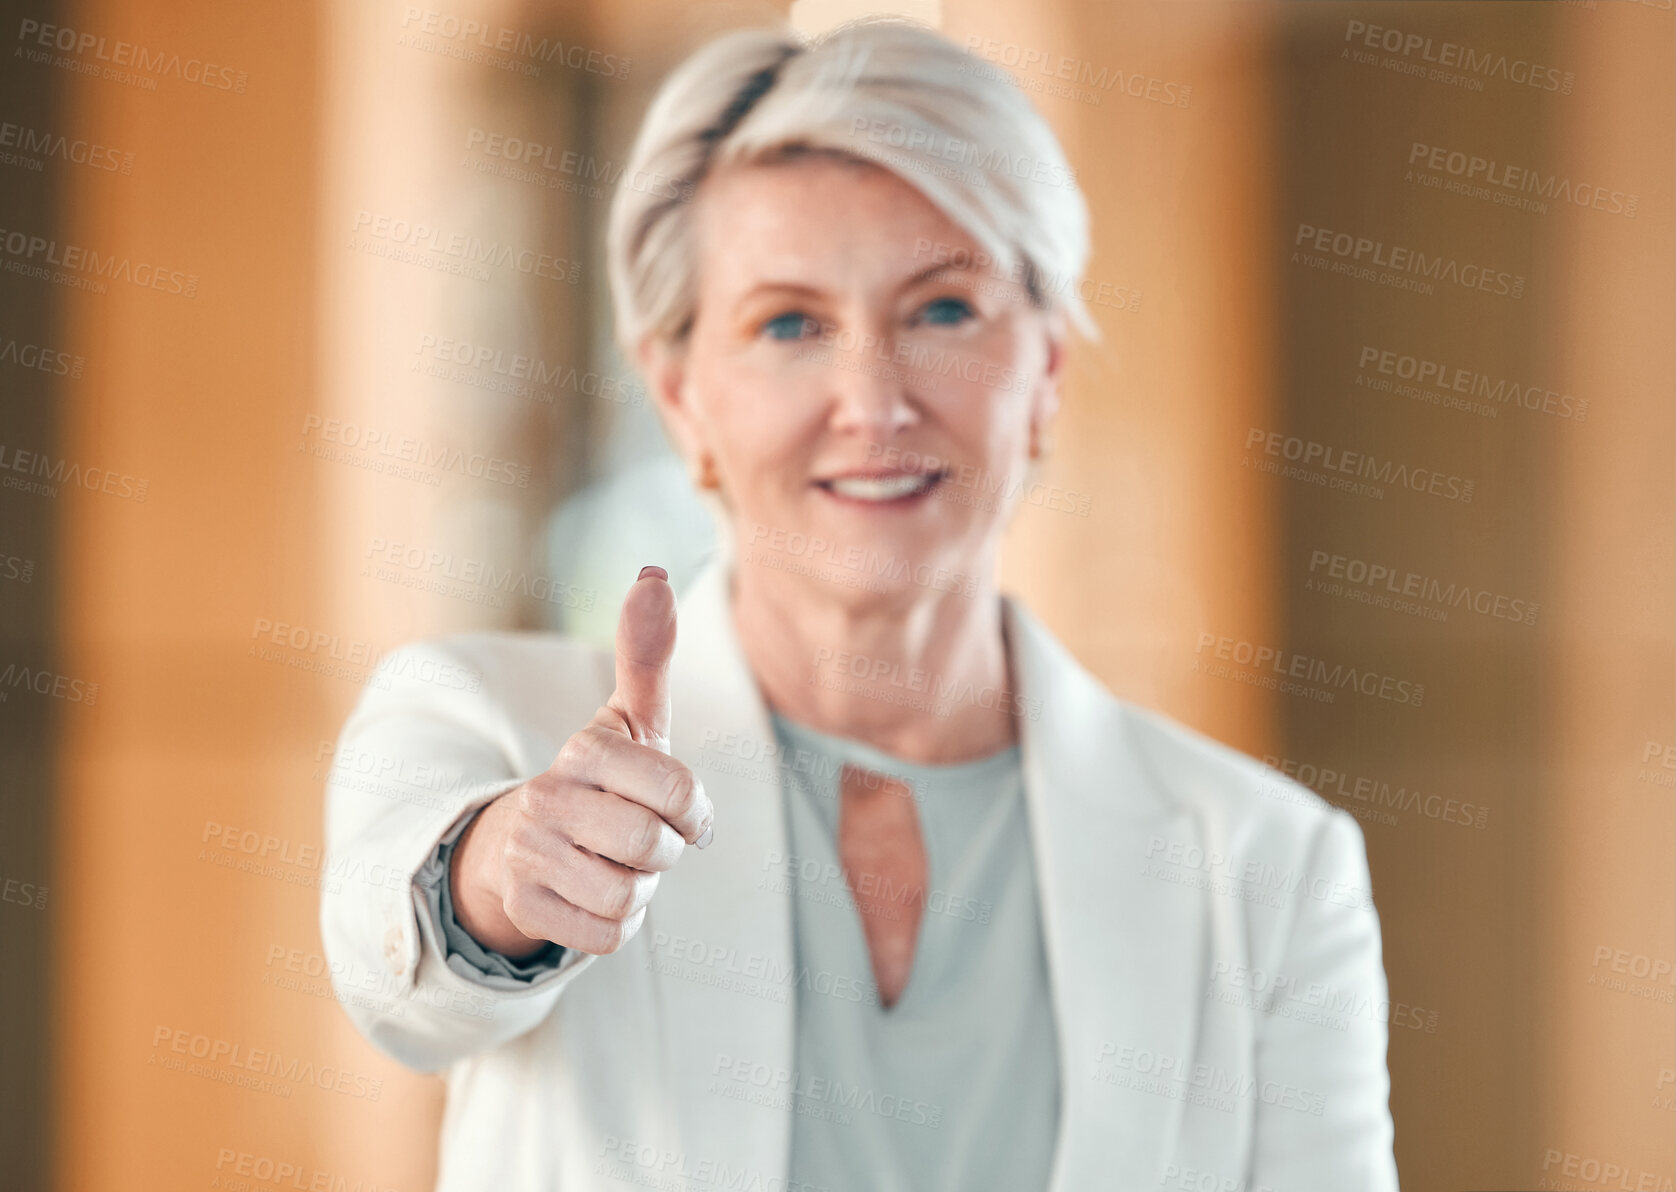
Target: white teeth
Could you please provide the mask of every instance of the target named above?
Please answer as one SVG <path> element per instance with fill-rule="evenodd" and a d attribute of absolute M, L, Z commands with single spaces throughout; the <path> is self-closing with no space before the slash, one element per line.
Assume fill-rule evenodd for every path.
<path fill-rule="evenodd" d="M 856 499 L 875 501 L 890 501 L 918 493 L 930 487 L 936 478 L 934 474 L 905 474 L 883 478 L 844 477 L 827 481 L 827 487 L 837 494 Z"/>

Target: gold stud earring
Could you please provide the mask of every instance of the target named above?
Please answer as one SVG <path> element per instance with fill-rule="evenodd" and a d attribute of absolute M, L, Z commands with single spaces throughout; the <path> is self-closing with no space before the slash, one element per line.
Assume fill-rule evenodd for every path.
<path fill-rule="evenodd" d="M 1032 436 L 1031 445 L 1029 454 L 1032 459 L 1043 460 L 1052 452 L 1052 441 L 1051 434 L 1046 428 L 1035 432 Z"/>
<path fill-rule="evenodd" d="M 693 479 L 695 486 L 702 490 L 714 490 L 720 488 L 720 480 L 715 468 L 714 457 L 708 452 L 701 452 L 699 466 L 694 470 Z"/>

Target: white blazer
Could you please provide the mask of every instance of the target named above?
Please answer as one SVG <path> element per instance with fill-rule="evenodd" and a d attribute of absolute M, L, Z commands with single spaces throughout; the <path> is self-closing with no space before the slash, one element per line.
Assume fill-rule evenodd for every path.
<path fill-rule="evenodd" d="M 474 633 L 413 644 L 389 654 L 344 728 L 325 807 L 330 873 L 346 875 L 322 893 L 322 932 L 339 999 L 361 1033 L 384 1053 L 421 1072 L 445 1071 L 448 1086 L 439 1157 L 439 1192 L 662 1189 L 787 1191 L 790 1113 L 713 1093 L 718 1071 L 740 1058 L 782 1075 L 795 1069 L 792 896 L 759 887 L 766 859 L 789 851 L 775 767 L 748 760 L 774 738 L 764 703 L 734 635 L 725 563 L 714 562 L 680 598 L 678 641 L 672 664 L 672 753 L 700 775 L 715 805 L 715 842 L 665 872 L 637 936 L 608 957 L 569 952 L 560 968 L 515 991 L 494 989 L 447 966 L 418 883 L 441 878 L 425 861 L 463 814 L 549 766 L 564 739 L 587 723 L 615 686 L 611 651 L 551 634 Z M 1041 713 L 1021 720 L 1022 759 L 1049 974 L 1060 1051 L 1061 1113 L 1050 1188 L 1244 1192 L 1383 1192 L 1397 1187 L 1388 1104 L 1386 981 L 1361 832 L 1353 818 L 1248 756 L 1108 693 L 1024 607 L 1006 597 L 1003 616 L 1020 704 Z"/>

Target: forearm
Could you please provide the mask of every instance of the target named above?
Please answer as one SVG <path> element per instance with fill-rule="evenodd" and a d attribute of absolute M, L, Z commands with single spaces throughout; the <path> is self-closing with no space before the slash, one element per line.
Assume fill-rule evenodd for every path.
<path fill-rule="evenodd" d="M 493 706 L 458 694 L 445 695 L 415 678 L 397 678 L 387 686 L 369 685 L 344 729 L 326 790 L 326 842 L 336 873 L 380 876 L 378 881 L 346 879 L 322 884 L 320 931 L 341 1004 L 362 1035 L 391 1057 L 417 1070 L 431 1071 L 519 1036 L 540 1023 L 570 980 L 596 957 L 565 953 L 553 972 L 523 979 L 486 974 L 462 956 L 451 956 L 434 906 L 453 863 L 436 856 L 439 846 L 470 825 L 467 816 L 521 785 L 495 741 L 500 730 Z M 466 667 L 462 659 L 431 643 L 402 649 L 388 672 L 401 676 Z M 399 777 L 367 779 L 361 775 L 409 775 L 421 772 L 447 780 L 422 786 Z M 369 975 L 378 975 L 376 994 L 368 996 Z"/>

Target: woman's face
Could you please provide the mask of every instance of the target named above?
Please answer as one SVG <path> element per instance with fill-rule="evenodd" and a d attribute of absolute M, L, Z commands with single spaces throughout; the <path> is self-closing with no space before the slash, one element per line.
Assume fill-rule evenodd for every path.
<path fill-rule="evenodd" d="M 729 168 L 707 179 L 695 201 L 700 258 L 696 316 L 686 345 L 652 367 L 664 411 L 689 461 L 710 453 L 735 532 L 739 557 L 849 594 L 853 602 L 988 582 L 1008 512 L 1025 489 L 1032 444 L 1055 412 L 1063 341 L 1058 320 L 1029 305 L 1023 285 L 987 265 L 976 241 L 894 173 L 862 163 L 814 155 L 775 164 Z"/>

